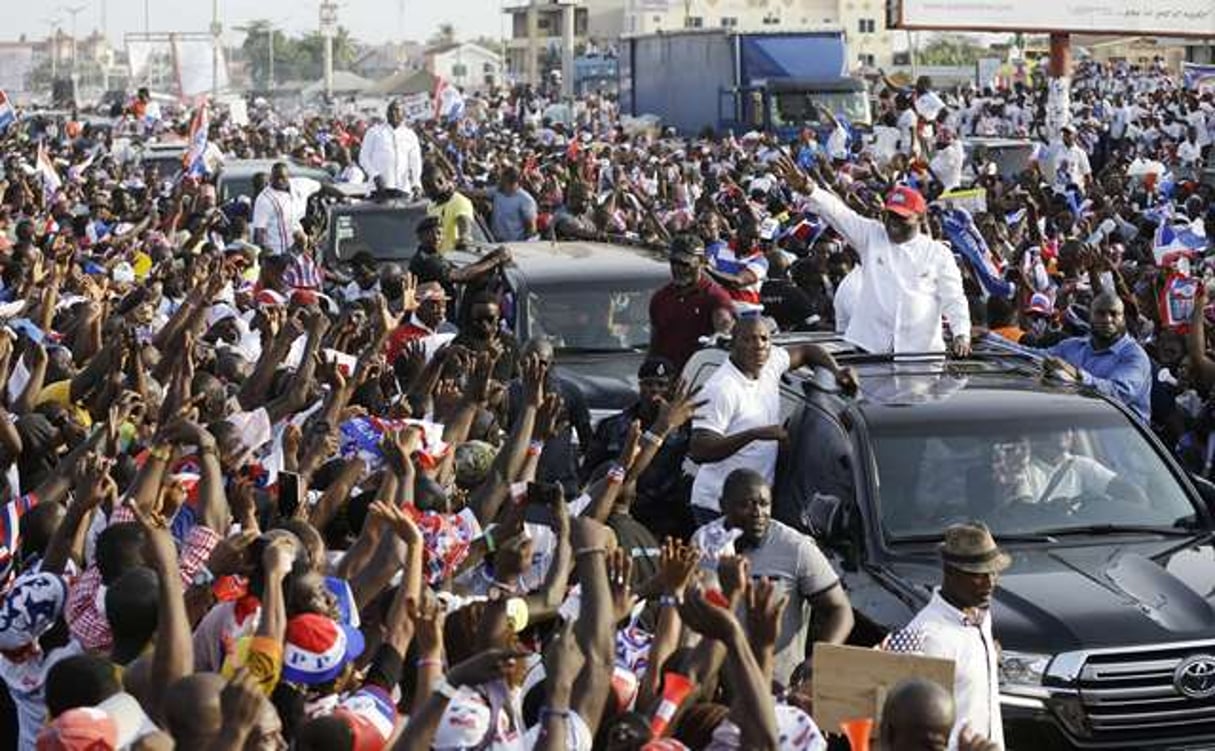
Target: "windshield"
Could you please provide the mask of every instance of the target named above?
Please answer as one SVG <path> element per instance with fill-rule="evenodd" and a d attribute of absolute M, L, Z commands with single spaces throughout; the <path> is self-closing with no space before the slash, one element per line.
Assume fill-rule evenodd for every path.
<path fill-rule="evenodd" d="M 367 252 L 377 261 L 408 261 L 417 251 L 417 226 L 427 213 L 420 205 L 416 208 L 358 212 L 335 215 L 332 229 L 334 254 L 339 260 L 348 261 L 358 253 Z M 473 223 L 472 237 L 475 242 L 483 243 L 488 241 L 479 224 Z"/>
<path fill-rule="evenodd" d="M 542 286 L 529 288 L 527 316 L 527 337 L 544 336 L 550 338 L 557 349 L 616 350 L 642 349 L 648 346 L 650 333 L 648 312 L 650 296 L 665 280 L 656 279 L 648 286 L 645 280 L 634 279 L 615 283 L 566 281 L 560 286 Z"/>
<path fill-rule="evenodd" d="M 824 107 L 837 117 L 841 111 L 851 123 L 869 123 L 870 119 L 867 95 L 863 91 L 807 92 L 791 92 L 772 93 L 772 114 L 773 124 L 777 126 L 797 126 L 822 122 L 826 119 L 821 117 L 816 108 Z"/>
<path fill-rule="evenodd" d="M 1144 438 L 1121 414 L 1090 415 L 1003 425 L 996 432 L 989 423 L 977 419 L 959 423 L 873 426 L 883 524 L 890 539 L 939 534 L 949 523 L 983 518 L 997 535 L 1030 534 L 1103 524 L 1171 527 L 1194 515 L 1195 510 L 1175 476 Z"/>
<path fill-rule="evenodd" d="M 182 171 L 182 161 L 184 152 L 153 152 L 142 155 L 140 163 L 142 167 L 154 166 L 158 179 L 165 180 L 172 179 Z"/>

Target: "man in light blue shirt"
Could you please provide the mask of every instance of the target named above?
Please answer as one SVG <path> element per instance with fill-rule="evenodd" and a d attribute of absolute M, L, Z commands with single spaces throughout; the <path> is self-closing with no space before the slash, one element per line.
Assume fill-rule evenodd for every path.
<path fill-rule="evenodd" d="M 1127 333 L 1123 303 L 1115 294 L 1103 293 L 1095 298 L 1090 309 L 1091 336 L 1066 339 L 1050 349 L 1044 363 L 1046 376 L 1070 378 L 1104 395 L 1121 401 L 1145 423 L 1150 422 L 1150 397 L 1152 374 L 1150 361 L 1144 349 Z"/>
<path fill-rule="evenodd" d="M 507 167 L 502 171 L 497 189 L 492 192 L 492 211 L 491 226 L 495 239 L 500 242 L 523 241 L 536 235 L 537 204 L 530 194 L 519 185 L 519 175 L 515 167 Z"/>

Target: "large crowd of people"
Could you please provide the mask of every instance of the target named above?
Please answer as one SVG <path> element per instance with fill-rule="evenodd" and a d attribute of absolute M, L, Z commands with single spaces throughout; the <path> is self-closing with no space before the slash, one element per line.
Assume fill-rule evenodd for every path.
<path fill-rule="evenodd" d="M 408 124 L 396 102 L 377 121 L 317 115 L 287 119 L 257 101 L 245 121 L 213 108 L 202 134 L 188 111 L 158 113 L 143 91 L 110 129 L 28 114 L 0 133 L 0 374 L 0 444 L 6 500 L 0 518 L 0 675 L 7 686 L 7 746 L 22 749 L 668 749 L 823 749 L 838 728 L 817 727 L 810 688 L 813 644 L 848 642 L 854 613 L 838 574 L 807 532 L 771 517 L 782 438 L 778 383 L 789 368 L 820 367 L 848 394 L 866 386 L 820 346 L 776 347 L 774 330 L 832 330 L 870 353 L 940 352 L 965 359 L 982 336 L 1041 351 L 1045 378 L 1077 382 L 1126 405 L 1195 471 L 1210 474 L 1215 443 L 1208 396 L 1215 374 L 1206 336 L 1208 254 L 1215 245 L 1215 196 L 1202 177 L 1215 135 L 1215 97 L 1186 89 L 1163 67 L 1078 63 L 1056 128 L 1045 81 L 957 93 L 877 81 L 872 128 L 835 119 L 786 143 L 769 133 L 682 134 L 645 130 L 597 94 L 561 106 L 527 88 L 469 97 L 459 118 Z M 514 340 L 499 276 L 511 253 L 491 248 L 469 266 L 450 262 L 483 223 L 497 240 L 620 240 L 659 248 L 669 256 L 671 279 L 650 300 L 650 346 L 633 406 L 592 426 L 578 390 L 555 376 L 552 342 Z M 981 523 L 943 529 L 941 586 L 924 610 L 882 646 L 956 660 L 955 690 L 913 680 L 888 693 L 877 736 L 884 749 L 1003 748 L 990 601 L 1008 559 Z M 316 255 L 325 198 L 346 183 L 365 183 L 374 196 L 414 196 L 430 202 L 407 267 L 356 258 L 352 269 L 329 269 Z M 220 198 L 213 179 L 226 160 L 277 159 L 248 197 Z M 698 391 L 679 380 L 684 363 L 713 334 L 729 335 L 729 358 Z M 195 138 L 182 176 L 140 167 L 139 145 Z M 1027 137 L 1034 148 L 1013 171 L 963 142 L 977 136 Z M 331 166 L 336 184 L 321 186 L 292 174 L 300 165 Z"/>

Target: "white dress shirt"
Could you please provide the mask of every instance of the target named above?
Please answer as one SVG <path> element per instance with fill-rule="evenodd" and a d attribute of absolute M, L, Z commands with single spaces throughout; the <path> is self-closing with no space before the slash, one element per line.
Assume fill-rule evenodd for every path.
<path fill-rule="evenodd" d="M 951 252 L 941 243 L 924 234 L 918 234 L 908 242 L 897 245 L 891 242 L 882 223 L 859 215 L 829 191 L 816 188 L 806 201 L 808 210 L 818 214 L 843 236 L 861 258 L 859 300 L 866 301 L 852 310 L 844 338 L 872 353 L 942 352 L 945 348 L 941 318 L 945 317 L 955 335 L 969 337 L 971 322 L 960 271 Z"/>
<path fill-rule="evenodd" d="M 1004 742 L 1000 702 L 997 647 L 993 638 L 990 611 L 977 609 L 965 614 L 947 602 L 937 589 L 929 602 L 903 630 L 892 635 L 885 646 L 890 651 L 919 653 L 926 656 L 952 660 L 954 664 L 954 697 L 956 708 L 956 721 L 951 733 L 949 749 L 956 749 L 960 730 L 965 726 L 1003 748 Z"/>
<path fill-rule="evenodd" d="M 306 214 L 308 197 L 320 189 L 320 183 L 306 178 L 291 178 L 289 191 L 280 191 L 268 186 L 258 195 L 254 203 L 252 218 L 252 229 L 257 230 L 265 230 L 266 236 L 264 243 L 265 249 L 276 255 L 285 252 L 292 246 L 295 232 L 302 231 L 301 221 Z"/>
<path fill-rule="evenodd" d="M 403 124 L 393 128 L 387 122 L 377 124 L 368 130 L 363 139 L 360 151 L 359 164 L 373 183 L 377 177 L 382 178 L 384 189 L 406 191 L 421 190 L 422 155 L 418 138 L 410 128 Z"/>
<path fill-rule="evenodd" d="M 938 150 L 934 155 L 930 163 L 930 170 L 942 184 L 945 192 L 959 187 L 962 181 L 963 167 L 965 160 L 964 148 L 961 142 L 955 139 L 948 145 Z"/>

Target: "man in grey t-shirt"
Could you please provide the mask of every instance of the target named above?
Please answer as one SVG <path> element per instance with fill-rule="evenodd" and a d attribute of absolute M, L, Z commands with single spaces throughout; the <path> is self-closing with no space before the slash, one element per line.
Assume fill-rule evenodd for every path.
<path fill-rule="evenodd" d="M 515 167 L 506 167 L 500 175 L 497 189 L 492 192 L 492 209 L 491 228 L 496 240 L 500 242 L 523 241 L 536 235 L 537 205 L 532 196 L 519 186 L 519 174 Z"/>
<path fill-rule="evenodd" d="M 724 516 L 696 530 L 692 542 L 710 559 L 732 553 L 748 558 L 752 578 L 768 577 L 774 584 L 778 593 L 788 598 L 776 644 L 774 679 L 787 686 L 793 673 L 809 656 L 809 629 L 811 609 L 818 611 L 814 640 L 838 644 L 845 641 L 854 625 L 851 605 L 837 575 L 812 538 L 780 522 L 771 519 L 771 492 L 762 475 L 752 469 L 740 468 L 730 473 L 724 480 L 720 504 Z"/>

